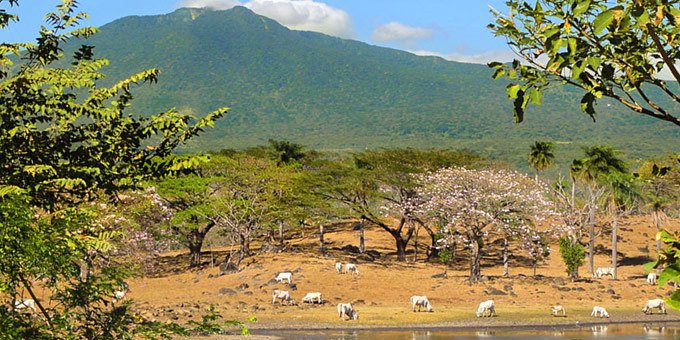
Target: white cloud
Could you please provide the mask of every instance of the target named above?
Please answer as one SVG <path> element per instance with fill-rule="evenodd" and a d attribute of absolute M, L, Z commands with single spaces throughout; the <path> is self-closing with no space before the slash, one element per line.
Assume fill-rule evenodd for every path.
<path fill-rule="evenodd" d="M 433 36 L 433 31 L 430 29 L 410 26 L 397 22 L 390 22 L 375 29 L 372 35 L 372 40 L 383 43 L 389 42 L 393 42 L 405 44 L 412 44 L 419 40 L 426 39 Z"/>
<path fill-rule="evenodd" d="M 180 3 L 180 7 L 199 8 L 210 8 L 218 10 L 224 10 L 229 9 L 236 6 L 242 5 L 241 1 L 233 0 L 182 0 Z"/>
<path fill-rule="evenodd" d="M 248 8 L 256 13 L 273 19 L 290 29 L 297 30 L 313 31 L 344 38 L 354 38 L 355 34 L 353 24 L 348 13 L 344 11 L 330 6 L 324 3 L 311 0 L 254 0 L 243 2 L 232 0 L 182 0 L 180 5 L 184 7 L 207 7 L 220 10 L 227 9 L 240 5 Z"/>
<path fill-rule="evenodd" d="M 437 56 L 447 60 L 467 63 L 486 64 L 492 61 L 510 62 L 514 59 L 519 59 L 515 53 L 507 49 L 499 50 L 489 51 L 477 54 L 467 54 L 455 52 L 451 53 L 442 53 L 422 50 L 408 51 L 421 56 Z"/>

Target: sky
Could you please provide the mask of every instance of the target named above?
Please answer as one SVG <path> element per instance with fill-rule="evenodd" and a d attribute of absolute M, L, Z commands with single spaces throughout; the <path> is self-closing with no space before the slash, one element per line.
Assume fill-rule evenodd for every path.
<path fill-rule="evenodd" d="M 291 29 L 315 31 L 343 38 L 362 41 L 370 44 L 400 49 L 423 55 L 437 55 L 450 60 L 479 63 L 485 63 L 492 60 L 509 61 L 513 55 L 503 38 L 496 38 L 486 27 L 492 20 L 489 5 L 503 12 L 505 0 L 287 0 L 118 0 L 114 1 L 92 0 L 80 0 L 79 10 L 87 12 L 91 18 L 83 23 L 90 26 L 100 26 L 119 18 L 131 15 L 153 15 L 169 13 L 181 7 L 208 7 L 221 10 L 239 5 L 247 7 L 259 14 L 272 18 Z M 20 21 L 11 25 L 9 29 L 0 30 L 0 42 L 33 41 L 45 14 L 59 4 L 59 0 L 20 0 L 18 7 L 9 7 L 6 2 L 0 2 L 0 9 L 19 15 Z"/>

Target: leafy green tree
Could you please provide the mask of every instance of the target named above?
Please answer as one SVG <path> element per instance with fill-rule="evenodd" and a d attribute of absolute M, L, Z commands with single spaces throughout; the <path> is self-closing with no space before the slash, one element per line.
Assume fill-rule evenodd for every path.
<path fill-rule="evenodd" d="M 522 0 L 512 0 L 505 2 L 511 12 L 506 16 L 494 10 L 495 22 L 487 26 L 498 36 L 504 37 L 512 49 L 520 58 L 508 65 L 497 62 L 488 65 L 495 69 L 494 78 L 505 76 L 512 82 L 507 86 L 508 97 L 514 102 L 514 115 L 516 123 L 524 119 L 524 111 L 529 103 L 540 105 L 544 89 L 557 85 L 568 84 L 582 91 L 581 109 L 595 120 L 596 113 L 595 104 L 598 99 L 608 97 L 620 103 L 632 111 L 680 126 L 680 117 L 672 103 L 680 100 L 676 87 L 670 85 L 659 76 L 665 67 L 675 81 L 680 81 L 680 73 L 677 68 L 680 52 L 677 47 L 680 39 L 676 29 L 680 24 L 680 9 L 676 1 L 602 0 L 537 0 L 532 4 Z"/>
<path fill-rule="evenodd" d="M 588 256 L 589 272 L 594 273 L 595 221 L 595 215 L 597 208 L 598 199 L 603 196 L 606 190 L 607 181 L 616 176 L 627 172 L 627 167 L 624 161 L 618 158 L 618 151 L 608 146 L 598 146 L 588 147 L 584 149 L 585 157 L 580 159 L 574 160 L 571 167 L 572 176 L 580 179 L 585 182 L 587 189 L 587 196 L 588 216 L 587 223 L 589 230 L 589 243 Z"/>
<path fill-rule="evenodd" d="M 110 307 L 112 292 L 123 283 L 127 271 L 110 264 L 103 264 L 91 275 L 81 275 L 81 264 L 109 250 L 111 233 L 104 232 L 93 223 L 95 215 L 86 203 L 137 185 L 142 181 L 188 170 L 200 162 L 198 158 L 173 156 L 174 149 L 214 123 L 227 109 L 220 109 L 200 119 L 171 110 L 145 118 L 129 113 L 133 87 L 140 82 L 157 82 L 159 71 L 154 69 L 143 71 L 108 87 L 99 86 L 107 60 L 95 59 L 92 46 L 82 45 L 70 59 L 61 54 L 61 44 L 69 39 L 89 37 L 97 29 L 77 26 L 87 15 L 76 12 L 77 1 L 63 0 L 53 13 L 48 13 L 36 43 L 2 44 L 0 55 L 0 212 L 3 235 L 0 239 L 0 293 L 9 304 L 1 305 L 0 322 L 3 330 L 11 329 L 20 337 L 129 338 L 134 333 L 140 319 L 131 316 L 126 306 Z M 41 317 L 27 321 L 28 316 L 13 310 L 12 302 L 24 293 L 35 302 Z M 18 18 L 4 9 L 0 11 L 0 28 L 5 28 Z M 34 293 L 37 283 L 49 292 L 44 299 Z M 19 0 L 0 1 L 0 5 L 18 5 Z M 20 55 L 20 59 L 10 58 L 10 54 Z"/>
<path fill-rule="evenodd" d="M 585 249 L 579 242 L 575 242 L 566 237 L 560 237 L 559 240 L 559 250 L 563 260 L 567 268 L 567 274 L 573 281 L 579 278 L 578 268 L 582 265 L 585 258 Z"/>
<path fill-rule="evenodd" d="M 554 144 L 550 142 L 540 141 L 536 141 L 530 148 L 530 152 L 528 158 L 529 163 L 534 169 L 536 173 L 536 180 L 538 180 L 539 172 L 543 171 L 550 167 L 554 162 L 555 157 L 553 153 Z"/>

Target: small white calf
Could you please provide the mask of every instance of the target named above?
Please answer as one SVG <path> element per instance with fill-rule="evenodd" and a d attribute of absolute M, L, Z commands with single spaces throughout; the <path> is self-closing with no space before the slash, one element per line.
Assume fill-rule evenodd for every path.
<path fill-rule="evenodd" d="M 610 267 L 598 267 L 593 275 L 593 277 L 600 278 L 605 275 L 612 275 L 610 276 L 614 277 L 614 268 Z"/>
<path fill-rule="evenodd" d="M 352 273 L 358 275 L 359 275 L 359 272 L 357 267 L 356 264 L 348 263 L 346 264 L 345 265 L 345 273 Z"/>
<path fill-rule="evenodd" d="M 551 307 L 551 314 L 554 316 L 558 316 L 558 314 L 561 314 L 562 316 L 566 316 L 566 309 L 561 305 L 556 305 Z"/>
<path fill-rule="evenodd" d="M 337 273 L 342 273 L 342 263 L 340 262 L 336 262 L 335 265 L 335 269 Z"/>
<path fill-rule="evenodd" d="M 410 299 L 412 306 L 413 312 L 416 312 L 416 306 L 418 310 L 419 313 L 422 307 L 424 307 L 427 312 L 433 312 L 433 308 L 428 299 L 426 296 L 412 296 Z"/>
<path fill-rule="evenodd" d="M 35 305 L 35 301 L 32 299 L 26 299 L 22 300 L 18 300 L 14 302 L 14 308 L 15 310 L 31 308 L 34 312 L 38 312 Z"/>
<path fill-rule="evenodd" d="M 650 272 L 647 276 L 647 280 L 646 278 L 647 283 L 652 284 L 650 285 L 655 285 L 657 282 L 658 276 L 656 273 L 652 272 Z"/>
<path fill-rule="evenodd" d="M 317 292 L 310 292 L 312 293 L 307 293 L 302 299 L 303 302 L 308 303 L 316 303 L 321 304 L 322 302 L 322 300 L 321 293 Z"/>
<path fill-rule="evenodd" d="M 112 303 L 116 303 L 124 298 L 126 294 L 126 291 L 120 290 L 116 291 L 115 291 L 113 296 Z"/>
<path fill-rule="evenodd" d="M 665 301 L 662 299 L 654 299 L 652 300 L 648 300 L 645 306 L 642 310 L 645 314 L 651 314 L 653 313 L 652 309 L 659 309 L 661 313 L 666 314 Z"/>
<path fill-rule="evenodd" d="M 275 279 L 278 282 L 282 282 L 283 280 L 287 280 L 290 285 L 292 282 L 292 273 L 290 272 L 280 272 Z"/>
<path fill-rule="evenodd" d="M 479 304 L 476 314 L 477 317 L 482 317 L 487 315 L 485 315 L 488 311 L 489 313 L 488 317 L 492 317 L 495 313 L 495 308 L 494 301 L 492 300 L 488 300 Z"/>
<path fill-rule="evenodd" d="M 295 304 L 294 300 L 291 297 L 288 291 L 278 290 L 274 290 L 272 293 L 272 304 L 273 304 L 277 301 L 275 300 L 280 300 L 282 305 L 283 305 L 284 301 L 288 304 L 292 304 L 291 305 Z"/>
<path fill-rule="evenodd" d="M 357 311 L 353 309 L 351 303 L 339 303 L 337 306 L 338 313 L 341 320 L 344 320 L 346 315 L 348 318 L 348 320 L 357 320 L 359 316 Z"/>
<path fill-rule="evenodd" d="M 591 316 L 600 317 L 604 317 L 608 318 L 610 317 L 608 312 L 607 312 L 605 308 L 598 306 L 594 306 L 592 312 L 591 311 Z"/>

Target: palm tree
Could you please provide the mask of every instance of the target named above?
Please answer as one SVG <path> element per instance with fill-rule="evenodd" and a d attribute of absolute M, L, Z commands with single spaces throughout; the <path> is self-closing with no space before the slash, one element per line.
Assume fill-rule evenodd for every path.
<path fill-rule="evenodd" d="M 628 172 L 627 171 L 626 163 L 618 157 L 619 152 L 611 147 L 605 145 L 589 147 L 583 149 L 586 157 L 576 160 L 572 163 L 571 170 L 573 178 L 578 178 L 582 180 L 586 183 L 588 190 L 589 216 L 588 214 L 589 237 L 589 252 L 588 256 L 590 273 L 594 273 L 594 261 L 595 229 L 594 231 L 596 203 L 597 199 L 604 191 L 602 183 L 608 183 L 611 176 Z M 616 243 L 616 230 L 613 233 L 613 248 L 615 253 Z"/>
<path fill-rule="evenodd" d="M 528 156 L 528 160 L 529 164 L 533 167 L 536 173 L 536 180 L 538 180 L 539 172 L 545 170 L 555 163 L 554 162 L 555 157 L 553 153 L 554 144 L 550 142 L 536 141 L 530 148 L 530 152 Z"/>

